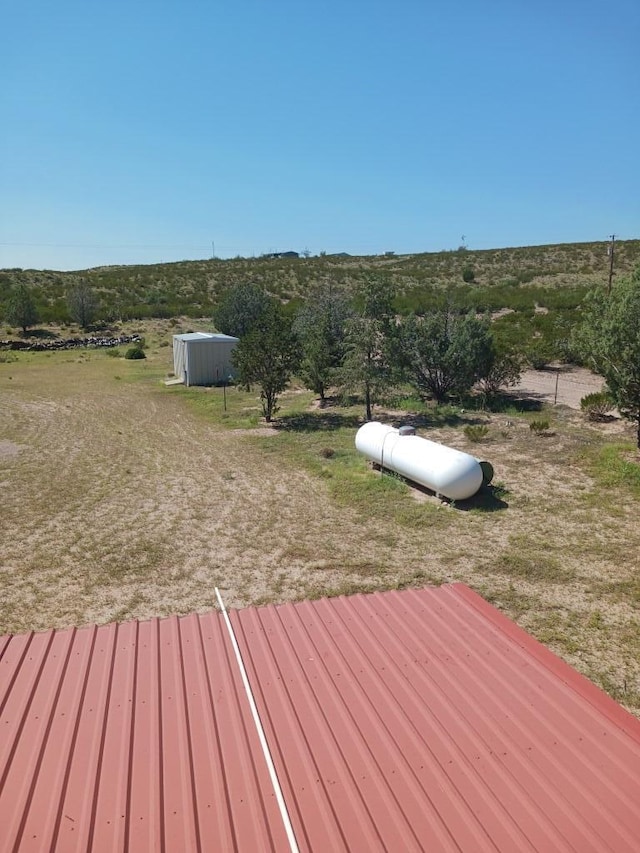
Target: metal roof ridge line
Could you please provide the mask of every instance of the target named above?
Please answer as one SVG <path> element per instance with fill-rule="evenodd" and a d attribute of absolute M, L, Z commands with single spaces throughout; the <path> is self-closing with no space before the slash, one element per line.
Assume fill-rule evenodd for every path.
<path fill-rule="evenodd" d="M 254 723 L 258 736 L 281 815 L 290 848 L 291 853 L 299 853 L 299 849 L 288 811 L 263 728 L 236 637 L 223 600 L 218 587 L 213 587 L 227 628 L 249 704 Z"/>

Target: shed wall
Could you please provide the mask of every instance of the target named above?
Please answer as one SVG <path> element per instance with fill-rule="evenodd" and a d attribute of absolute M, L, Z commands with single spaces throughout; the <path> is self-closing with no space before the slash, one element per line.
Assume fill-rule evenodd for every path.
<path fill-rule="evenodd" d="M 174 340 L 174 372 L 176 376 L 182 378 L 186 385 L 210 385 L 219 383 L 230 377 L 235 378 L 236 371 L 232 361 L 232 354 L 238 339 L 221 339 L 213 337 L 205 337 L 198 339 L 182 339 L 176 336 Z"/>
<path fill-rule="evenodd" d="M 200 341 L 186 341 L 187 353 L 186 364 L 188 372 L 188 385 L 203 385 L 214 384 L 236 374 L 231 361 L 231 355 L 236 343 L 235 341 L 221 341 L 213 339 L 204 339 Z"/>
<path fill-rule="evenodd" d="M 185 375 L 186 342 L 175 335 L 173 341 L 173 349 L 174 371 L 175 376 L 183 379 L 184 381 Z"/>

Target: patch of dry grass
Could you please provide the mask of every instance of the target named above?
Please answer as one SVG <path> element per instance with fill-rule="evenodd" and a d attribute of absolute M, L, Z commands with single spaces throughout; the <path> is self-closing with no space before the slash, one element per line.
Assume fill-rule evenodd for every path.
<path fill-rule="evenodd" d="M 482 450 L 494 465 L 499 489 L 490 497 L 452 507 L 370 468 L 352 447 L 358 410 L 309 409 L 309 396 L 295 392 L 284 398 L 280 428 L 263 432 L 255 415 L 255 397 L 233 388 L 225 418 L 219 389 L 196 391 L 164 387 L 159 381 L 170 369 L 170 348 L 159 346 L 173 328 L 157 329 L 146 362 L 115 360 L 103 352 L 22 354 L 13 363 L 0 365 L 0 483 L 2 487 L 0 631 L 17 631 L 211 609 L 217 584 L 230 606 L 451 581 L 465 581 L 635 712 L 640 712 L 639 558 L 638 495 L 620 479 L 603 486 L 593 460 L 607 435 L 564 408 L 554 413 L 553 436 L 532 441 L 526 417 L 485 415 L 489 433 Z M 464 416 L 457 424 L 430 429 L 428 437 L 474 452 L 463 432 Z"/>

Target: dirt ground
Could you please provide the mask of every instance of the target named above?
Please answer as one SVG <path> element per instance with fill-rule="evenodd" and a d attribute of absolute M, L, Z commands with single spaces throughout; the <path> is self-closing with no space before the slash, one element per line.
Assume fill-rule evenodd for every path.
<path fill-rule="evenodd" d="M 490 435 L 482 445 L 468 443 L 460 423 L 429 430 L 429 437 L 489 459 L 494 464 L 498 489 L 488 505 L 451 506 L 423 493 L 419 504 L 407 492 L 385 492 L 366 468 L 357 474 L 371 498 L 357 504 L 331 487 L 347 456 L 318 461 L 320 449 L 332 443 L 331 433 L 292 436 L 273 429 L 228 429 L 189 405 L 182 389 L 166 389 L 160 381 L 166 350 L 142 364 L 109 358 L 103 353 L 62 353 L 0 365 L 0 494 L 0 633 L 204 611 L 215 606 L 214 586 L 220 586 L 230 607 L 313 596 L 455 581 L 466 582 L 635 712 L 640 712 L 640 624 L 635 596 L 640 554 L 639 502 L 624 492 L 599 491 L 582 455 L 609 430 L 617 439 L 631 433 L 621 422 L 595 428 L 567 407 L 556 407 L 549 436 L 532 438 L 526 419 L 482 414 Z M 559 386 L 578 400 L 584 394 L 575 373 L 560 376 Z"/>
<path fill-rule="evenodd" d="M 523 372 L 520 383 L 513 391 L 519 396 L 540 400 L 545 403 L 564 405 L 579 410 L 581 398 L 591 393 L 601 391 L 604 386 L 604 380 L 590 371 L 575 365 L 552 365 L 548 370 L 530 370 Z"/>
<path fill-rule="evenodd" d="M 214 586 L 225 588 L 229 605 L 245 605 L 274 595 L 274 588 L 288 596 L 338 566 L 358 566 L 367 547 L 368 533 L 351 514 L 330 503 L 324 483 L 290 467 L 283 469 L 277 457 L 264 453 L 261 444 L 279 440 L 272 430 L 224 430 L 187 410 L 178 392 L 167 393 L 158 382 L 128 381 L 132 363 L 69 356 L 63 364 L 42 363 L 26 367 L 0 365 L 13 379 L 3 382 L 0 427 L 4 450 L 0 463 L 3 514 L 0 535 L 1 570 L 0 632 L 206 610 L 215 605 Z"/>

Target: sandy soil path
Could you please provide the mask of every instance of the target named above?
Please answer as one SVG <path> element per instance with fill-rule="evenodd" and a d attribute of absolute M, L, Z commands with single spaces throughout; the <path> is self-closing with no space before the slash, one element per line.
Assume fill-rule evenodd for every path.
<path fill-rule="evenodd" d="M 580 410 L 580 399 L 588 394 L 602 390 L 605 380 L 586 369 L 570 365 L 559 365 L 546 370 L 528 370 L 523 373 L 519 385 L 511 392 L 522 397 L 528 397 L 542 401 L 546 403 L 565 405 Z"/>

